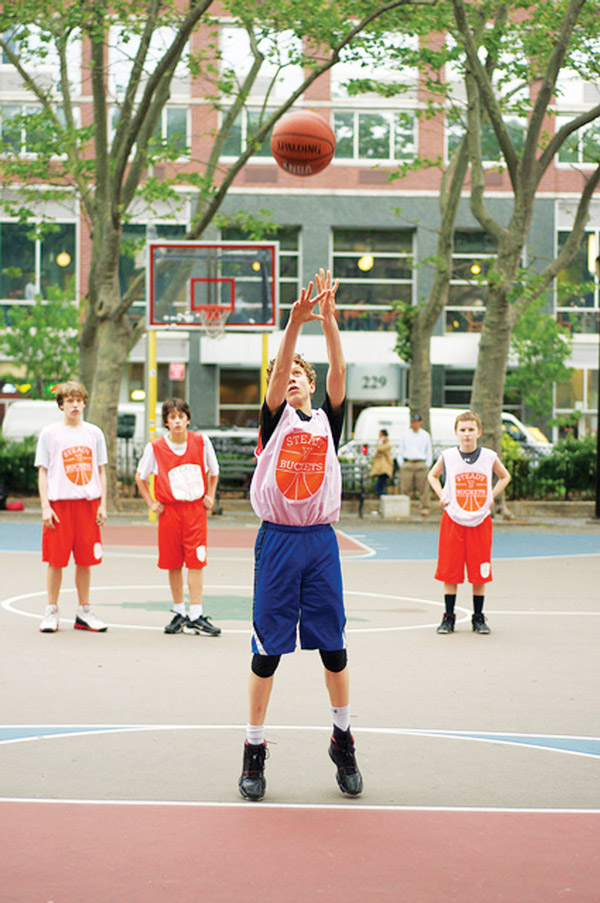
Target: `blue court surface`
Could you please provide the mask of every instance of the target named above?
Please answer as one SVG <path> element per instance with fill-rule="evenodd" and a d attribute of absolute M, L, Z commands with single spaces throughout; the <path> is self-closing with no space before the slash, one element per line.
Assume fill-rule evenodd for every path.
<path fill-rule="evenodd" d="M 553 533 L 496 532 L 494 536 L 493 556 L 495 560 L 506 559 L 588 555 L 600 554 L 600 529 L 598 533 L 585 534 Z M 364 556 L 381 561 L 435 561 L 437 556 L 437 530 L 428 531 L 400 529 L 392 525 L 387 529 L 346 529 L 341 524 L 341 531 L 365 547 Z M 41 547 L 41 523 L 0 523 L 0 550 L 9 551 L 38 552 Z"/>

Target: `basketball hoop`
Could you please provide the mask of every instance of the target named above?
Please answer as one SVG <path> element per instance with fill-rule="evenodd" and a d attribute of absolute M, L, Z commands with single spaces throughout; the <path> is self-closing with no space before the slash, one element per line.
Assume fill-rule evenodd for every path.
<path fill-rule="evenodd" d="M 225 327 L 228 317 L 232 309 L 215 305 L 213 306 L 204 306 L 197 309 L 198 317 L 207 337 L 219 340 L 224 338 L 225 334 Z"/>

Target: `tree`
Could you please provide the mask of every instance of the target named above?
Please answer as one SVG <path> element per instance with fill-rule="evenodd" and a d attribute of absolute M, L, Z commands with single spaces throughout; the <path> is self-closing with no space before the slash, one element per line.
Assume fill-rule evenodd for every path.
<path fill-rule="evenodd" d="M 568 380 L 571 370 L 565 365 L 571 353 L 572 345 L 569 333 L 558 325 L 554 317 L 546 313 L 541 309 L 545 303 L 545 297 L 541 295 L 528 305 L 514 327 L 511 342 L 511 350 L 516 358 L 516 366 L 507 373 L 506 385 L 519 391 L 524 405 L 530 410 L 533 417 L 542 420 L 546 420 L 552 415 L 553 387 L 554 383 Z"/>
<path fill-rule="evenodd" d="M 91 265 L 79 341 L 81 374 L 90 390 L 89 416 L 105 431 L 109 452 L 109 504 L 116 503 L 115 463 L 117 404 L 122 368 L 144 325 L 133 323 L 127 314 L 136 294 L 134 286 L 121 296 L 118 273 L 122 229 L 136 198 L 181 200 L 177 190 L 184 182 L 196 188 L 195 212 L 187 238 L 199 238 L 214 219 L 235 177 L 281 117 L 319 76 L 331 68 L 362 33 L 372 36 L 401 22 L 403 7 L 434 6 L 437 0 L 345 0 L 323 4 L 296 0 L 265 0 L 255 5 L 229 0 L 218 7 L 212 0 L 192 0 L 184 6 L 172 0 L 110 0 L 79 0 L 62 4 L 59 15 L 50 0 L 24 0 L 17 7 L 5 5 L 0 13 L 0 47 L 38 107 L 17 116 L 15 124 L 26 137 L 34 158 L 22 158 L 13 144 L 4 145 L 4 181 L 23 185 L 11 210 L 25 221 L 46 190 L 75 192 L 84 212 L 91 237 Z M 179 66 L 184 64 L 203 87 L 205 100 L 222 118 L 209 117 L 210 147 L 202 167 L 177 172 L 172 165 L 182 148 L 155 136 Z M 272 86 L 265 91 L 265 104 L 241 153 L 223 172 L 220 161 L 222 150 L 258 76 L 268 68 Z M 249 66 L 240 82 L 232 69 L 222 68 L 213 19 L 208 12 L 231 14 L 248 35 Z M 83 90 L 93 98 L 93 113 L 89 121 L 78 121 L 78 88 L 71 83 L 70 53 L 74 42 L 80 40 L 84 55 Z M 275 80 L 290 64 L 303 67 L 301 83 L 283 99 L 269 105 Z M 111 94 L 109 63 L 111 38 L 122 56 L 128 52 L 129 65 L 116 94 Z M 58 81 L 47 83 L 35 73 L 40 59 L 56 61 Z M 293 38 L 285 54 L 276 37 L 284 28 Z M 159 163 L 165 167 L 165 177 L 159 178 L 153 169 Z M 165 39 L 157 51 L 159 35 Z"/>
<path fill-rule="evenodd" d="M 497 257 L 487 276 L 486 304 L 472 393 L 472 406 L 482 414 L 485 443 L 500 449 L 501 413 L 511 335 L 520 317 L 575 255 L 585 229 L 590 201 L 600 181 L 600 165 L 584 180 L 571 234 L 556 257 L 538 273 L 531 273 L 519 283 L 523 253 L 529 235 L 534 205 L 541 181 L 561 147 L 577 132 L 600 117 L 600 104 L 573 117 L 549 134 L 558 75 L 563 67 L 570 66 L 588 81 L 598 75 L 598 57 L 593 48 L 598 36 L 597 12 L 584 0 L 544 3 L 507 3 L 467 4 L 462 0 L 452 0 L 458 38 L 464 51 L 469 150 L 471 162 L 471 208 L 476 219 L 497 244 Z M 481 136 L 484 117 L 489 119 L 513 190 L 512 209 L 506 223 L 493 216 L 486 202 Z M 517 93 L 509 104 L 502 98 L 502 85 L 494 84 L 481 61 L 479 36 L 482 19 L 487 20 L 491 13 L 504 13 L 506 25 L 500 35 L 484 31 L 482 37 L 484 47 L 492 41 L 504 50 L 503 71 L 504 87 L 511 78 L 529 90 L 525 99 Z M 507 112 L 527 117 L 527 125 L 518 143 L 507 126 Z"/>
<path fill-rule="evenodd" d="M 30 396 L 34 398 L 48 397 L 47 386 L 77 372 L 78 360 L 76 341 L 78 330 L 78 314 L 69 294 L 50 286 L 48 290 L 48 301 L 43 301 L 38 295 L 31 305 L 13 305 L 9 311 L 10 326 L 0 334 L 0 350 L 10 359 L 14 361 L 25 371 L 17 378 L 31 384 Z"/>

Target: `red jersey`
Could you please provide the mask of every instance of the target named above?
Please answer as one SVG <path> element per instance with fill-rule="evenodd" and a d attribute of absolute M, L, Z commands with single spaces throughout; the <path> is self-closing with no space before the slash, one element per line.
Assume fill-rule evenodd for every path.
<path fill-rule="evenodd" d="M 204 442 L 201 434 L 190 430 L 187 434 L 187 447 L 183 455 L 178 455 L 171 450 L 164 436 L 151 442 L 158 471 L 155 478 L 154 490 L 157 501 L 165 504 L 181 501 L 191 502 L 201 499 L 206 494 L 207 478 L 204 461 Z"/>

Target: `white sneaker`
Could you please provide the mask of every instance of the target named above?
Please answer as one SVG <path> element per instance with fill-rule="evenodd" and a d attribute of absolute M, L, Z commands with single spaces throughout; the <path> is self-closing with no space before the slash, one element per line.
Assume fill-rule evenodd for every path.
<path fill-rule="evenodd" d="M 39 631 L 48 633 L 55 632 L 59 629 L 58 607 L 54 605 L 48 605 L 45 610 L 45 614 L 40 624 Z"/>
<path fill-rule="evenodd" d="M 107 625 L 98 618 L 95 615 L 90 608 L 79 607 L 77 611 L 74 626 L 75 629 L 87 630 L 97 632 L 105 632 L 107 629 Z"/>

